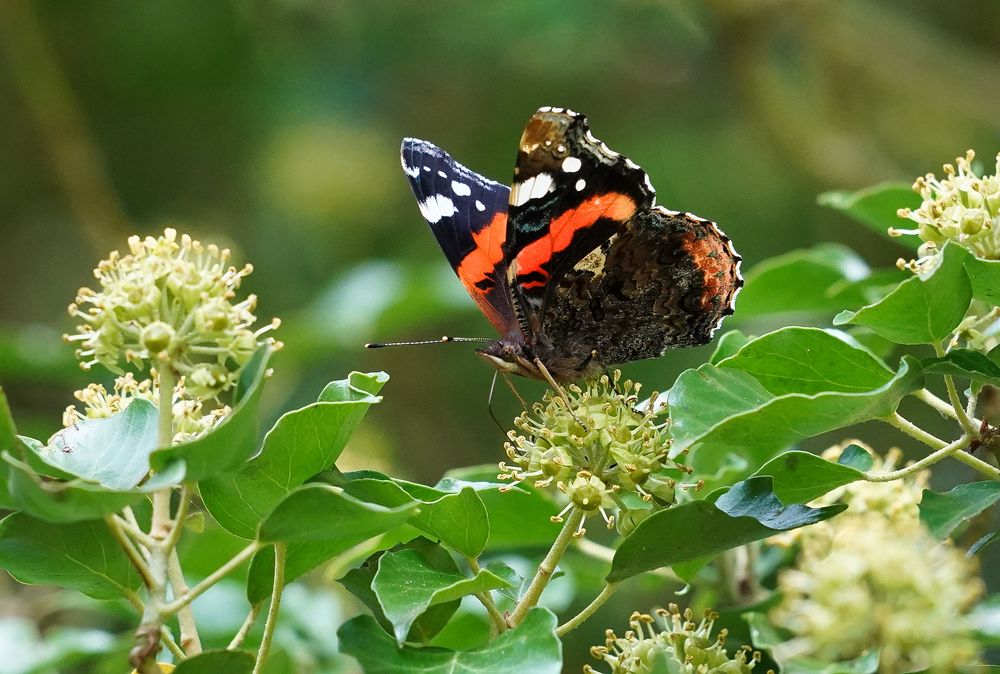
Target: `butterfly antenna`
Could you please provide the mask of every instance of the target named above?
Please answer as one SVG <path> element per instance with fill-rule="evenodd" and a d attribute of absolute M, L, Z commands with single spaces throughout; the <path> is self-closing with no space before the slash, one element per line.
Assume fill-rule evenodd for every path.
<path fill-rule="evenodd" d="M 496 341 L 495 339 L 489 338 L 476 338 L 464 337 L 442 336 L 441 338 L 432 340 L 405 341 L 378 343 L 369 343 L 365 344 L 365 348 L 370 349 L 374 349 L 390 347 L 426 345 L 459 342 L 486 343 Z"/>

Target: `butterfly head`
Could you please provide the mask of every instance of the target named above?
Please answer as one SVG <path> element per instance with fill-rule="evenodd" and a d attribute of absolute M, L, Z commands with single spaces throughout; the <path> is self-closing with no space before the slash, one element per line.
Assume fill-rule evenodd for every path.
<path fill-rule="evenodd" d="M 475 350 L 477 354 L 498 370 L 504 373 L 515 374 L 530 378 L 539 379 L 543 378 L 526 348 L 523 344 L 513 340 L 497 340 L 480 349 Z"/>

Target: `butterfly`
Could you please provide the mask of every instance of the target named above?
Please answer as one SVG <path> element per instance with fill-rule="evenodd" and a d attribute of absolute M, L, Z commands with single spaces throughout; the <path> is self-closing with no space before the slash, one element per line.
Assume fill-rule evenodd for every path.
<path fill-rule="evenodd" d="M 471 171 L 434 144 L 409 137 L 402 142 L 401 162 L 421 212 L 462 284 L 500 335 L 476 352 L 500 371 L 555 382 L 574 381 L 606 370 L 611 365 L 661 356 L 669 349 L 706 344 L 727 315 L 733 314 L 735 298 L 742 284 L 740 258 L 728 237 L 710 220 L 656 206 L 651 181 L 640 167 L 593 136 L 583 115 L 564 108 L 542 107 L 531 117 L 522 133 L 511 188 Z"/>

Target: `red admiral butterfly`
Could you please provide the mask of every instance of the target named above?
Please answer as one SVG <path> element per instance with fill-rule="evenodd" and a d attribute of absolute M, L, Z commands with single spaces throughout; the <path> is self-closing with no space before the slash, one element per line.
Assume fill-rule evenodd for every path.
<path fill-rule="evenodd" d="M 591 375 L 617 363 L 661 356 L 667 349 L 708 343 L 724 317 L 732 313 L 735 297 L 743 282 L 739 272 L 741 258 L 715 222 L 654 205 L 654 190 L 644 170 L 591 135 L 585 116 L 563 108 L 543 107 L 530 118 L 521 138 L 512 189 L 472 172 L 430 142 L 408 138 L 402 142 L 401 161 L 422 213 L 463 285 L 502 336 L 476 352 L 501 371 L 539 379 L 567 381 Z"/>

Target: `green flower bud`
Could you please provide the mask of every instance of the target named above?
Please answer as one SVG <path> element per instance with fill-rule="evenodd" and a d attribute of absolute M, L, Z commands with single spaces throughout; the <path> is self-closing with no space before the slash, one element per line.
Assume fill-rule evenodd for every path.
<path fill-rule="evenodd" d="M 170 346 L 175 334 L 174 328 L 165 322 L 160 321 L 156 321 L 144 327 L 141 333 L 141 344 L 151 355 L 166 351 Z"/>
<path fill-rule="evenodd" d="M 650 509 L 621 509 L 616 518 L 616 527 L 619 534 L 623 536 L 628 536 L 633 532 L 636 526 L 650 516 L 654 511 Z"/>

